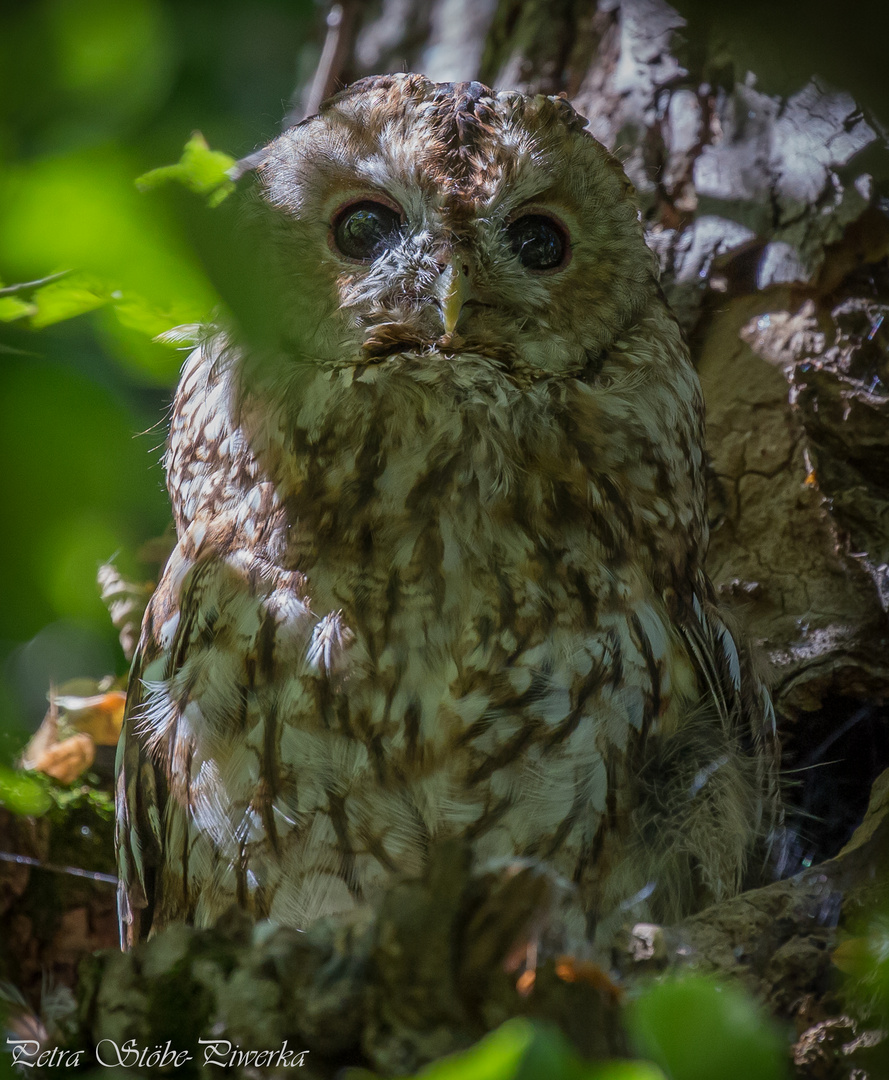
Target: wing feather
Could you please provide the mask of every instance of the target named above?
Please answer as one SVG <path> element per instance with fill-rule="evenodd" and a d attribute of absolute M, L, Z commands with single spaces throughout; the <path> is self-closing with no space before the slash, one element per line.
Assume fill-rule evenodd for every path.
<path fill-rule="evenodd" d="M 167 784 L 138 737 L 138 718 L 143 705 L 144 685 L 141 674 L 148 661 L 148 648 L 144 634 L 133 663 L 125 714 L 117 754 L 117 788 L 115 838 L 118 868 L 118 909 L 121 946 L 127 949 L 147 933 L 153 917 L 155 884 L 162 857 L 162 820 Z"/>

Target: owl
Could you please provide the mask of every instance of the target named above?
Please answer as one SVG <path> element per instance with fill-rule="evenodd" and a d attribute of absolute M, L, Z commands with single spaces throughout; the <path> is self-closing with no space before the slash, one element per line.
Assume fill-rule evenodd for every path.
<path fill-rule="evenodd" d="M 260 152 L 255 186 L 267 221 L 267 262 L 283 296 L 275 326 L 260 343 L 208 326 L 183 368 L 164 462 L 179 540 L 144 619 L 118 755 L 117 824 L 122 939 L 129 944 L 178 919 L 208 927 L 230 906 L 298 928 L 372 900 L 396 876 L 420 873 L 432 843 L 462 837 L 478 867 L 519 858 L 538 860 L 569 883 L 588 939 L 626 914 L 670 920 L 737 891 L 775 822 L 774 712 L 747 651 L 721 615 L 703 565 L 707 544 L 701 391 L 679 328 L 659 287 L 656 259 L 646 245 L 629 180 L 564 98 L 493 91 L 479 83 L 441 84 L 409 73 L 365 79 L 344 90 Z"/>

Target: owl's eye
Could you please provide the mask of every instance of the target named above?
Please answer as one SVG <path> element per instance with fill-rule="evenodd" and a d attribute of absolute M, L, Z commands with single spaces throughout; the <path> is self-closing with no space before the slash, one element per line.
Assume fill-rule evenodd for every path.
<path fill-rule="evenodd" d="M 561 225 L 552 218 L 538 214 L 530 214 L 519 218 L 507 226 L 506 235 L 513 252 L 527 269 L 534 271 L 542 271 L 557 268 L 564 264 L 569 248 L 567 235 Z"/>
<path fill-rule="evenodd" d="M 332 239 L 337 250 L 348 258 L 360 261 L 372 261 L 386 248 L 391 246 L 401 227 L 402 219 L 398 212 L 386 204 L 369 200 L 349 204 L 335 216 L 332 225 Z"/>

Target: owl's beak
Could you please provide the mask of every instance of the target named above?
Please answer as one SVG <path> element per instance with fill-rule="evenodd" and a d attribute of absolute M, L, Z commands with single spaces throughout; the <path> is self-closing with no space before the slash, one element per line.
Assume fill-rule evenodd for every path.
<path fill-rule="evenodd" d="M 456 255 L 444 267 L 434 287 L 435 300 L 440 310 L 445 334 L 449 335 L 453 333 L 458 323 L 464 305 L 470 296 L 471 290 L 470 268 L 465 258 Z"/>

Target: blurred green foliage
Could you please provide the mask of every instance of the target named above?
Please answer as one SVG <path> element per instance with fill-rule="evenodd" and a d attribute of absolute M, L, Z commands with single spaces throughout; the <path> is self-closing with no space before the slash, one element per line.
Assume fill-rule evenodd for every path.
<path fill-rule="evenodd" d="M 40 777 L 30 775 L 0 765 L 0 807 L 21 815 L 39 816 L 45 813 L 53 805 L 48 783 L 42 781 Z"/>
<path fill-rule="evenodd" d="M 861 936 L 846 943 L 851 949 L 851 963 L 848 949 L 844 958 L 845 964 L 840 965 L 847 975 L 844 988 L 853 1016 L 865 1018 L 866 1023 L 860 1026 L 883 1030 L 883 1038 L 872 1041 L 865 1038 L 854 1054 L 854 1062 L 863 1075 L 874 1077 L 889 1076 L 889 1040 L 884 1036 L 889 1023 L 889 910 L 885 906 L 880 910 L 871 912 L 865 922 Z"/>
<path fill-rule="evenodd" d="M 628 1007 L 628 1027 L 637 1051 L 645 1060 L 592 1063 L 582 1061 L 558 1029 L 519 1018 L 509 1021 L 465 1052 L 439 1060 L 416 1074 L 418 1080 L 716 1080 L 784 1080 L 787 1076 L 787 1049 L 782 1035 L 745 990 L 700 976 L 689 975 L 650 983 Z M 348 1080 L 373 1080 L 371 1073 L 352 1071 Z"/>
<path fill-rule="evenodd" d="M 834 964 L 846 977 L 843 985 L 844 993 L 854 1015 L 869 1018 L 882 1027 L 889 1027 L 889 909 L 883 908 L 862 915 L 833 953 Z M 889 1067 L 889 1046 L 884 1046 L 885 1063 Z"/>
<path fill-rule="evenodd" d="M 680 978 L 667 978 L 648 987 L 629 1009 L 628 1027 L 638 1050 L 658 1063 L 671 1080 L 782 1080 L 787 1076 L 787 1041 L 749 994 L 737 985 L 724 984 L 703 976 L 688 975 Z"/>
<path fill-rule="evenodd" d="M 643 1061 L 619 1061 L 597 1064 L 581 1061 L 559 1029 L 520 1018 L 508 1021 L 466 1051 L 439 1060 L 416 1074 L 417 1080 L 667 1080 L 655 1064 Z M 348 1080 L 378 1080 L 377 1075 L 361 1070 L 351 1070 L 346 1073 Z"/>
<path fill-rule="evenodd" d="M 232 189 L 224 170 L 276 133 L 289 97 L 316 65 L 324 11 L 310 0 L 183 0 L 25 0 L 0 14 L 0 456 L 0 499 L 5 510 L 0 550 L 0 760 L 10 761 L 42 714 L 49 682 L 122 670 L 125 664 L 95 584 L 97 566 L 117 554 L 123 569 L 143 578 L 154 570 L 131 565 L 140 544 L 163 531 L 170 517 L 159 462 L 165 411 L 183 354 L 153 338 L 177 325 L 204 320 L 221 304 L 217 275 L 198 238 L 213 231 L 157 188 L 174 179 L 212 204 Z M 3 785 L 3 799 L 18 797 Z M 216 251 L 217 264 L 231 251 Z"/>

